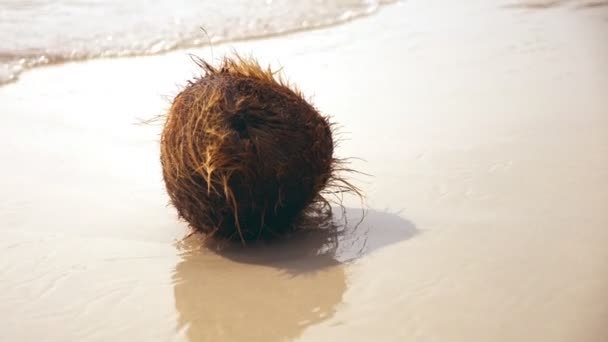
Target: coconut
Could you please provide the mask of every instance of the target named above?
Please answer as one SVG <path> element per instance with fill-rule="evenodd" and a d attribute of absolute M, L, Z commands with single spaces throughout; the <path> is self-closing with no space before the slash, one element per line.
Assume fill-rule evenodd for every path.
<path fill-rule="evenodd" d="M 296 88 L 290 85 L 269 68 L 262 68 L 255 60 L 236 57 L 225 57 L 219 66 L 214 66 L 201 59 L 195 60 L 204 72 L 202 76 L 191 81 L 174 99 L 167 115 L 161 139 L 161 163 L 167 192 L 180 217 L 189 223 L 193 230 L 213 236 L 244 241 L 276 237 L 297 229 L 297 220 L 311 213 L 319 213 L 320 208 L 329 208 L 327 200 L 322 196 L 322 192 L 357 191 L 351 184 L 336 175 L 341 161 L 333 157 L 334 143 L 330 121 L 311 105 Z"/>

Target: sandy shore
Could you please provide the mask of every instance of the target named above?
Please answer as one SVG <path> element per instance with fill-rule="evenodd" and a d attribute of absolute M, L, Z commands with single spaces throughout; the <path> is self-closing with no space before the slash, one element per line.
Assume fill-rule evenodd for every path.
<path fill-rule="evenodd" d="M 0 190 L 0 341 L 277 341 L 298 339 L 304 341 L 606 341 L 608 337 L 608 104 L 608 12 L 606 5 L 581 7 L 571 3 L 535 10 L 508 2 L 407 1 L 381 10 L 377 15 L 325 30 L 152 57 L 93 61 L 38 69 L 24 74 L 18 82 L 0 88 L 0 137 Z M 334 246 L 321 245 L 327 237 L 315 234 L 247 251 L 231 250 L 221 255 L 197 248 L 196 240 L 175 244 L 187 229 L 166 202 L 158 158 L 158 126 L 138 126 L 137 121 L 162 113 L 181 84 L 197 72 L 186 53 L 218 57 L 232 50 L 254 54 L 264 62 L 284 66 L 284 73 L 310 95 L 317 106 L 342 126 L 343 140 L 337 154 L 362 158 L 355 167 L 374 176 L 357 178 L 367 195 L 368 216 L 355 231 L 361 213 L 355 199 L 346 199 L 349 226 Z"/>

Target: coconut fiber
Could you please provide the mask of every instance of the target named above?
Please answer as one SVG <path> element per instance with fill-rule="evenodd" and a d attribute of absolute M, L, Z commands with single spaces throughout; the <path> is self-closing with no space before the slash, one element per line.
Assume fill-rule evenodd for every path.
<path fill-rule="evenodd" d="M 341 162 L 333 157 L 334 143 L 330 122 L 304 99 L 303 95 L 271 70 L 262 68 L 256 61 L 235 56 L 223 60 L 220 65 L 214 66 L 200 59 L 195 60 L 203 70 L 203 76 L 193 80 L 175 97 L 166 118 L 161 140 L 161 160 L 165 184 L 172 203 L 181 218 L 188 222 L 193 229 L 211 236 L 246 241 L 276 237 L 297 229 L 297 221 L 315 209 L 329 205 L 320 193 L 324 190 L 332 192 L 356 189 L 336 175 Z"/>

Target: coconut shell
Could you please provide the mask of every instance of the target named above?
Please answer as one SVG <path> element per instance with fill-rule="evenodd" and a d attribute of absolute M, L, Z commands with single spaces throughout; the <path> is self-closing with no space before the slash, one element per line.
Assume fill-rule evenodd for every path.
<path fill-rule="evenodd" d="M 194 230 L 217 237 L 246 241 L 280 236 L 295 229 L 294 222 L 311 208 L 320 203 L 327 203 L 319 193 L 337 178 L 335 174 L 338 162 L 333 156 L 334 144 L 330 122 L 307 102 L 298 90 L 290 86 L 269 69 L 263 69 L 256 61 L 238 57 L 224 59 L 219 67 L 215 67 L 202 60 L 197 60 L 205 75 L 190 82 L 174 99 L 166 118 L 161 140 L 161 161 L 167 192 L 180 217 L 187 221 Z"/>

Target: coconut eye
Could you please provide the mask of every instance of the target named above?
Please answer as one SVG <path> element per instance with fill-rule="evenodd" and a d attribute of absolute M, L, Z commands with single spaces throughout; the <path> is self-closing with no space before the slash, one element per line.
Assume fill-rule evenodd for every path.
<path fill-rule="evenodd" d="M 238 134 L 241 139 L 248 138 L 249 138 L 247 131 L 247 123 L 245 119 L 242 115 L 241 113 L 236 113 L 230 120 L 230 126 L 234 131 L 238 133 Z"/>

